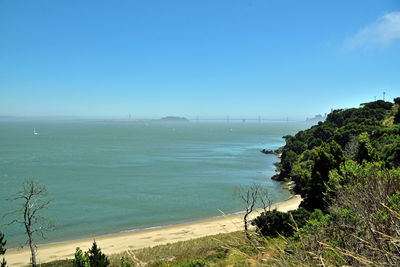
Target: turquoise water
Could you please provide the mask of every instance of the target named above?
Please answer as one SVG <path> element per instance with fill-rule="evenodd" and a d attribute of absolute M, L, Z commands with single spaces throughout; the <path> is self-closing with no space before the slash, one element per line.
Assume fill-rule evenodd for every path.
<path fill-rule="evenodd" d="M 243 210 L 244 206 L 233 194 L 236 188 L 254 183 L 262 183 L 270 188 L 271 194 L 276 203 L 288 198 L 288 192 L 281 189 L 280 184 L 269 179 L 274 173 L 273 163 L 277 161 L 276 156 L 263 154 L 258 151 L 263 148 L 275 149 L 284 144 L 283 135 L 292 134 L 307 127 L 303 124 L 287 123 L 230 123 L 201 123 L 105 122 L 87 121 L 83 122 L 0 122 L 0 206 L 1 214 L 5 214 L 16 206 L 4 199 L 20 189 L 22 181 L 31 177 L 37 177 L 40 183 L 46 186 L 52 201 L 45 215 L 57 224 L 56 230 L 47 234 L 47 239 L 39 243 L 61 241 L 192 221 L 220 215 L 219 209 L 229 214 Z M 16 246 L 25 239 L 23 229 L 20 225 L 8 226 L 2 225 L 0 230 L 5 233 L 9 248 Z M 39 135 L 32 135 L 35 127 Z M 1 223 L 5 223 L 10 219 L 3 219 Z"/>

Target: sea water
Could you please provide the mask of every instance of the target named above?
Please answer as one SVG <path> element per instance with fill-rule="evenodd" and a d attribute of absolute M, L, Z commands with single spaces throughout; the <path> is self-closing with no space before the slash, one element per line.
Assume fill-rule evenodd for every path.
<path fill-rule="evenodd" d="M 235 190 L 257 183 L 268 187 L 270 195 L 274 202 L 284 201 L 290 193 L 282 189 L 281 184 L 270 179 L 275 172 L 274 162 L 278 161 L 277 156 L 259 153 L 261 149 L 275 149 L 285 144 L 282 136 L 295 133 L 307 126 L 302 123 L 195 123 L 179 123 L 96 121 L 57 122 L 53 121 L 2 121 L 0 125 L 0 205 L 1 231 L 6 235 L 7 247 L 15 247 L 24 243 L 25 235 L 23 225 L 6 225 L 14 216 L 3 216 L 17 207 L 17 203 L 8 202 L 6 198 L 21 190 L 21 183 L 28 178 L 35 178 L 46 187 L 52 201 L 43 214 L 56 224 L 56 229 L 48 234 L 45 240 L 37 239 L 39 243 L 55 242 L 194 221 L 221 215 L 221 211 L 227 214 L 242 211 L 245 206 L 235 194 Z M 38 135 L 33 134 L 34 127 Z"/>

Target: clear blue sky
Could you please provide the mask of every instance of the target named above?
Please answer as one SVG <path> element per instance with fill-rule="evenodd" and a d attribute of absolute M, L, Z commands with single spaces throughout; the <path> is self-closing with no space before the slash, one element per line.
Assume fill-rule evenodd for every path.
<path fill-rule="evenodd" d="M 278 118 L 286 117 L 300 119 L 341 107 L 355 107 L 360 103 L 382 97 L 382 92 L 386 90 L 386 99 L 400 96 L 400 0 L 322 1 L 212 0 L 144 0 L 140 1 L 64 0 L 38 0 L 32 1 L 0 0 L 0 115 L 35 116 L 112 116 L 155 117 L 169 115 L 211 117 L 226 116 Z"/>

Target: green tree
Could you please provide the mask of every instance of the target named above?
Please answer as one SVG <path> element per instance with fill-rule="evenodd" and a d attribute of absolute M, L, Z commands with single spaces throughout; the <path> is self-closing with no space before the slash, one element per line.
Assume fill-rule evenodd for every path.
<path fill-rule="evenodd" d="M 308 216 L 307 221 L 303 224 L 305 225 L 298 230 L 300 231 L 295 232 L 294 235 L 295 238 L 299 238 L 302 236 L 312 233 L 314 233 L 316 229 L 323 227 L 328 227 L 331 225 L 332 221 L 332 217 L 330 214 L 326 214 L 321 211 L 322 210 L 316 209 Z"/>
<path fill-rule="evenodd" d="M 301 177 L 305 175 L 310 175 L 314 163 L 313 158 L 313 154 L 312 150 L 306 150 L 301 154 L 293 164 L 292 169 L 290 175 L 295 181 L 300 180 Z"/>
<path fill-rule="evenodd" d="M 396 124 L 399 124 L 400 122 L 400 108 L 399 108 L 394 117 L 394 121 L 392 121 Z"/>
<path fill-rule="evenodd" d="M 73 267 L 89 267 L 91 266 L 90 263 L 88 252 L 83 253 L 81 249 L 78 246 L 74 255 L 73 263 Z"/>
<path fill-rule="evenodd" d="M 335 197 L 330 207 L 330 212 L 335 220 L 335 224 L 330 234 L 330 238 L 336 238 L 337 242 L 334 244 L 344 251 L 348 252 L 345 256 L 348 266 L 360 266 L 359 259 L 367 259 L 371 262 L 379 263 L 380 266 L 399 266 L 400 262 L 400 245 L 397 241 L 400 237 L 398 230 L 400 223 L 400 217 L 398 212 L 400 203 L 400 169 L 386 169 L 383 162 L 364 162 L 362 165 L 350 160 L 340 166 L 340 171 L 335 170 L 330 173 L 330 180 L 329 182 L 331 189 L 335 191 Z M 357 257 L 349 256 L 350 255 L 357 255 Z"/>
<path fill-rule="evenodd" d="M 83 252 L 80 248 L 76 248 L 75 256 L 73 262 L 73 267 L 105 267 L 109 265 L 110 263 L 106 255 L 102 253 L 100 248 L 98 247 L 96 242 L 94 241 L 91 248 L 86 252 Z"/>
<path fill-rule="evenodd" d="M 390 148 L 390 154 L 388 157 L 388 161 L 390 162 L 391 166 L 394 166 L 399 167 L 400 165 L 400 136 L 399 138 L 398 136 L 395 144 L 394 142 Z"/>
<path fill-rule="evenodd" d="M 319 209 L 326 210 L 325 196 L 327 189 L 326 184 L 329 180 L 329 173 L 331 170 L 339 168 L 340 164 L 344 161 L 345 157 L 341 148 L 334 140 L 329 143 L 324 143 L 319 147 L 315 148 L 313 152 L 314 153 L 313 158 L 314 164 L 310 175 L 304 175 L 301 180 L 301 195 L 303 199 L 301 206 L 311 211 L 318 208 Z"/>
<path fill-rule="evenodd" d="M 280 166 L 280 170 L 282 173 L 282 175 L 286 175 L 289 174 L 292 168 L 293 163 L 295 162 L 297 158 L 297 154 L 291 150 L 285 150 L 282 155 L 281 163 Z"/>
<path fill-rule="evenodd" d="M 4 235 L 1 231 L 0 233 L 0 255 L 4 255 L 6 251 L 6 250 L 5 246 L 7 242 L 4 238 Z M 6 267 L 6 263 L 7 264 L 4 258 L 3 259 L 0 265 L 2 267 Z"/>
<path fill-rule="evenodd" d="M 6 250 L 5 246 L 7 242 L 4 238 L 4 235 L 1 231 L 0 233 L 0 255 L 4 255 L 6 251 Z"/>
<path fill-rule="evenodd" d="M 361 164 L 364 160 L 368 162 L 370 162 L 376 160 L 377 156 L 376 151 L 373 147 L 371 143 L 370 138 L 368 133 L 364 132 L 365 133 L 361 133 L 358 137 L 358 144 L 356 152 L 354 156 L 354 158 L 357 162 Z"/>
<path fill-rule="evenodd" d="M 399 124 L 400 122 L 400 97 L 396 97 L 398 98 L 394 98 L 394 104 L 398 106 L 398 109 L 396 113 L 395 114 L 393 123 L 394 122 L 395 124 Z"/>
<path fill-rule="evenodd" d="M 90 266 L 97 267 L 105 267 L 109 265 L 110 263 L 108 259 L 105 254 L 102 253 L 100 248 L 98 247 L 96 242 L 94 241 L 92 246 L 89 250 L 88 252 L 89 256 Z"/>

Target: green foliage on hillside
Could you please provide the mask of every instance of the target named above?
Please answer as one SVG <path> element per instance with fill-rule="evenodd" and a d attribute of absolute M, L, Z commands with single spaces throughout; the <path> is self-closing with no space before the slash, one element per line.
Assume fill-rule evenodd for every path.
<path fill-rule="evenodd" d="M 281 179 L 290 178 L 299 183 L 302 176 L 297 173 L 294 165 L 302 153 L 308 150 L 312 150 L 324 143 L 329 143 L 334 140 L 344 150 L 354 137 L 358 137 L 361 133 L 365 132 L 370 134 L 374 140 L 384 135 L 391 135 L 395 132 L 399 133 L 399 128 L 395 126 L 392 128 L 383 126 L 382 123 L 384 119 L 391 115 L 392 111 L 393 103 L 380 100 L 374 102 L 362 104 L 360 108 L 342 109 L 332 111 L 327 117 L 326 121 L 321 122 L 307 130 L 300 131 L 294 136 L 284 136 L 286 143 L 282 151 L 281 161 L 278 167 Z M 385 142 L 384 137 L 381 141 Z"/>
<path fill-rule="evenodd" d="M 400 123 L 400 108 L 399 110 L 400 102 L 400 97 L 398 97 L 394 99 L 394 102 L 397 107 L 396 108 L 397 110 L 395 114 L 393 119 L 393 123 L 398 124 Z"/>
<path fill-rule="evenodd" d="M 326 204 L 324 198 L 324 194 L 326 194 L 326 189 L 325 184 L 329 179 L 329 171 L 338 168 L 344 160 L 343 152 L 340 146 L 333 140 L 329 143 L 322 143 L 322 145 L 314 149 L 312 161 L 313 161 L 312 168 L 310 173 L 305 173 L 301 178 L 300 184 L 301 188 L 301 195 L 303 199 L 301 206 L 311 211 L 315 209 L 326 209 Z"/>
<path fill-rule="evenodd" d="M 266 236 L 273 237 L 278 235 L 289 236 L 285 251 L 291 251 L 279 255 L 279 265 L 296 265 L 300 263 L 307 266 L 336 265 L 400 265 L 400 182 L 400 125 L 396 116 L 400 116 L 399 106 L 400 98 L 396 98 L 393 103 L 381 101 L 362 104 L 360 108 L 336 110 L 329 114 L 325 122 L 321 122 L 307 130 L 298 132 L 295 136 L 285 136 L 286 144 L 283 149 L 281 161 L 278 165 L 281 179 L 288 178 L 297 182 L 296 190 L 303 198 L 302 207 L 309 211 L 301 219 L 279 214 L 275 211 L 264 213 L 255 220 L 258 232 Z"/>
<path fill-rule="evenodd" d="M 294 136 L 284 136 L 286 143 L 282 150 L 281 162 L 277 166 L 280 172 L 279 176 L 280 180 L 289 179 L 296 182 L 296 192 L 301 194 L 305 200 L 302 206 L 311 210 L 316 208 L 325 209 L 327 204 L 323 199 L 325 183 L 330 170 L 338 168 L 341 162 L 351 159 L 361 163 L 365 161 L 369 162 L 382 161 L 389 169 L 400 165 L 400 124 L 385 125 L 384 122 L 398 113 L 398 105 L 380 100 L 370 103 L 364 103 L 358 108 L 335 110 L 328 115 L 326 121 L 321 122 L 307 130 L 300 131 Z M 400 102 L 399 97 L 394 100 Z"/>
<path fill-rule="evenodd" d="M 321 213 L 317 216 L 310 216 L 306 225 L 295 233 L 300 238 L 287 242 L 285 250 L 291 252 L 278 255 L 279 265 L 291 266 L 301 264 L 308 266 L 336 266 L 400 266 L 400 245 L 399 241 L 400 235 L 400 168 L 387 169 L 384 164 L 377 162 L 370 163 L 365 161 L 362 164 L 349 160 L 330 173 L 329 189 L 334 195 L 328 210 L 329 214 Z M 314 210 L 312 214 L 317 215 Z"/>

